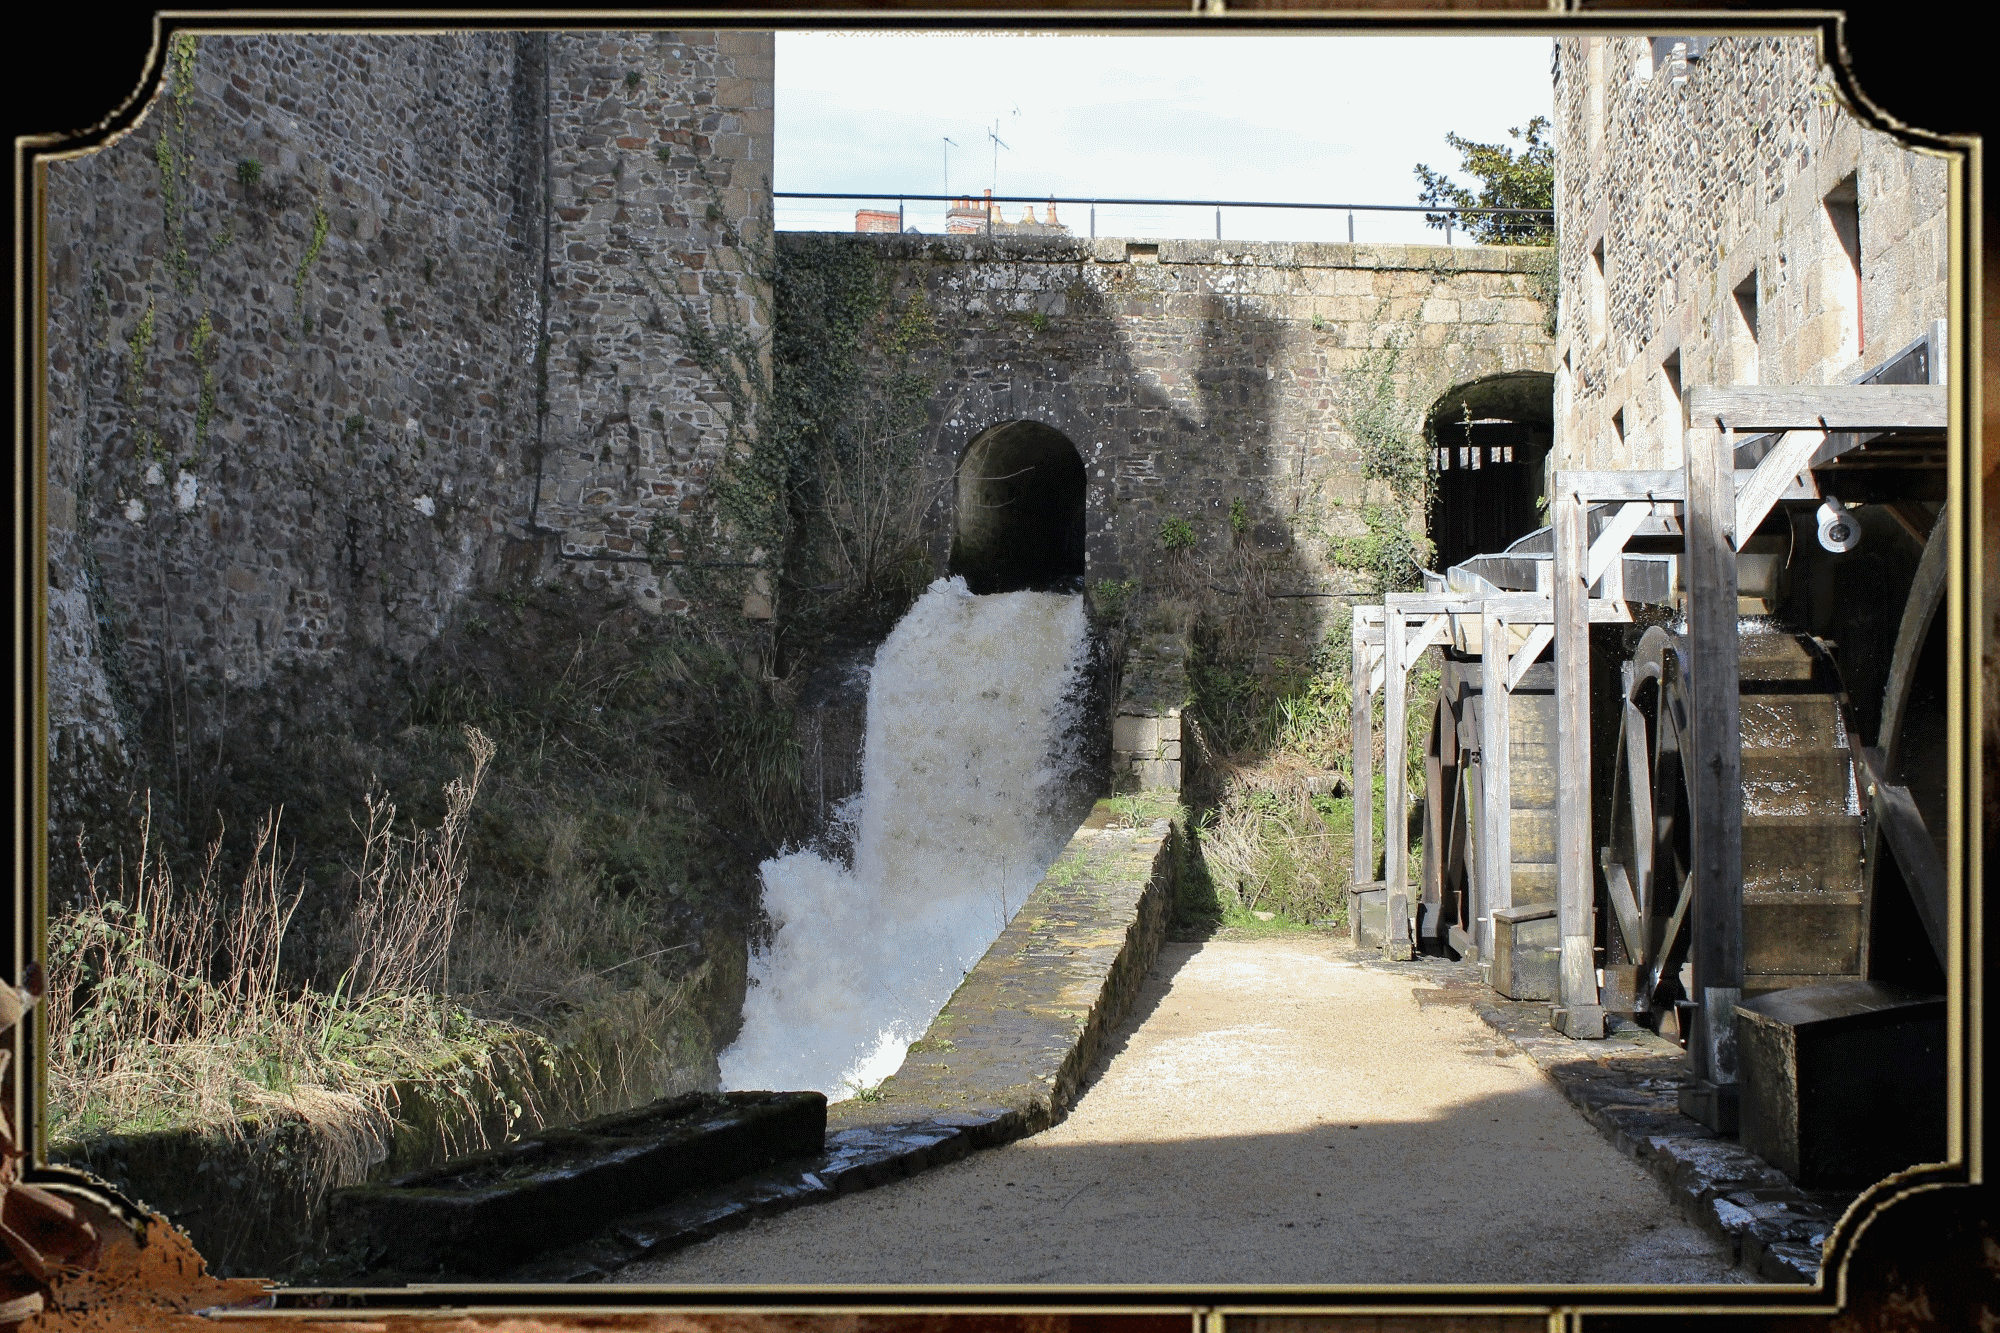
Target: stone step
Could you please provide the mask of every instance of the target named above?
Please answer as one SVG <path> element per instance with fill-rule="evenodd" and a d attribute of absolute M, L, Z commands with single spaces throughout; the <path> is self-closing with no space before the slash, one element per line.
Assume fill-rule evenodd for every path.
<path fill-rule="evenodd" d="M 1742 828 L 1743 879 L 1746 902 L 1759 892 L 1858 892 L 1861 886 L 1862 860 L 1862 821 L 1859 815 L 1745 815 Z"/>
<path fill-rule="evenodd" d="M 1839 720 L 1837 703 L 1832 696 L 1821 694 L 1767 694 L 1745 693 L 1739 699 L 1739 731 L 1743 746 L 1764 749 L 1830 749 L 1844 743 L 1845 739 Z"/>
<path fill-rule="evenodd" d="M 1746 892 L 1743 910 L 1745 975 L 1847 975 L 1859 972 L 1864 918 L 1859 893 L 1821 894 L 1812 902 L 1804 894 L 1754 898 Z"/>
<path fill-rule="evenodd" d="M 1845 749 L 1808 750 L 1746 748 L 1740 757 L 1745 816 L 1795 816 L 1818 815 L 1845 816 L 1857 813 L 1849 752 Z"/>

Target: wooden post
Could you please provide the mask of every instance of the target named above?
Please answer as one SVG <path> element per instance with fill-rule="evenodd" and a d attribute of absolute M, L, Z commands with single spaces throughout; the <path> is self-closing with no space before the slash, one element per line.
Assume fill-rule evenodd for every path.
<path fill-rule="evenodd" d="M 1409 881 L 1408 875 L 1406 717 L 1405 612 L 1390 606 L 1384 613 L 1385 771 L 1385 871 L 1386 905 L 1384 953 L 1395 960 L 1410 957 L 1407 924 L 1397 909 L 1407 912 Z"/>
<path fill-rule="evenodd" d="M 1373 794 L 1372 787 L 1372 718 L 1369 657 L 1364 607 L 1355 606 L 1351 623 L 1352 666 L 1351 697 L 1352 774 L 1354 823 L 1352 885 L 1357 894 L 1373 882 L 1374 849 L 1372 831 Z M 1357 901 L 1352 919 L 1359 922 L 1359 905 Z"/>
<path fill-rule="evenodd" d="M 1554 680 L 1557 744 L 1556 848 L 1558 921 L 1561 950 L 1558 1001 L 1552 1012 L 1552 1024 L 1573 1038 L 1601 1038 L 1604 1030 L 1595 972 L 1589 712 L 1589 606 L 1586 497 L 1560 493 L 1550 497 L 1555 569 L 1553 573 Z"/>
<path fill-rule="evenodd" d="M 1493 946 L 1492 911 L 1512 906 L 1512 872 L 1510 746 L 1510 695 L 1507 684 L 1511 631 L 1506 617 L 1487 603 L 1481 608 L 1482 647 L 1480 720 L 1482 776 L 1482 809 L 1478 849 L 1481 871 L 1481 897 L 1476 935 L 1482 965 L 1490 964 Z"/>
<path fill-rule="evenodd" d="M 1738 588 L 1733 527 L 1736 517 L 1732 432 L 1715 417 L 1689 420 L 1685 440 L 1686 501 L 1684 522 L 1691 703 L 1689 773 L 1692 792 L 1693 884 L 1691 957 L 1696 1007 L 1691 1051 L 1695 1083 L 1681 1092 L 1682 1111 L 1723 1133 L 1735 1131 L 1738 1080 L 1734 1009 L 1742 988 L 1742 802 L 1738 697 Z"/>

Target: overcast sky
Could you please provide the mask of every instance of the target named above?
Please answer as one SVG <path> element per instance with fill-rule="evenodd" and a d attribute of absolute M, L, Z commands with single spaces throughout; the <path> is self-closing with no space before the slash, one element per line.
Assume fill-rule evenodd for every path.
<path fill-rule="evenodd" d="M 780 32 L 776 35 L 776 190 L 871 190 L 1049 195 L 1414 204 L 1416 162 L 1456 172 L 1460 159 L 1443 138 L 1449 130 L 1481 142 L 1509 142 L 1506 132 L 1552 110 L 1551 43 L 1547 37 L 1284 35 L 1093 36 L 1038 34 Z M 1225 209 L 1223 235 L 1243 239 L 1347 239 L 1347 215 Z M 1113 209 L 1098 209 L 1099 235 L 1213 236 L 1214 211 Z M 858 202 L 825 204 L 778 200 L 779 227 L 851 230 Z M 1358 240 L 1443 240 L 1416 215 L 1356 213 Z M 927 232 L 943 231 L 943 204 L 909 205 L 905 221 Z M 1060 220 L 1084 234 L 1090 210 L 1063 208 Z"/>

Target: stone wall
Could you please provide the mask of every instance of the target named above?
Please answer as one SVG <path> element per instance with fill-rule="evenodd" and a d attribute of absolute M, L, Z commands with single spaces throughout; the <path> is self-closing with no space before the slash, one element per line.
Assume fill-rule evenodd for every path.
<path fill-rule="evenodd" d="M 1562 320 L 1558 338 L 1558 451 L 1564 467 L 1678 467 L 1680 388 L 1700 384 L 1842 383 L 1918 338 L 1946 312 L 1946 164 L 1867 127 L 1842 106 L 1812 38 L 1716 38 L 1693 60 L 1675 59 L 1643 37 L 1582 37 L 1557 40 L 1557 168 Z M 1860 279 L 1839 234 L 1843 181 L 1854 180 Z M 1740 292 L 1754 293 L 1755 337 L 1751 337 Z"/>
<path fill-rule="evenodd" d="M 1498 373 L 1552 368 L 1544 308 L 1532 297 L 1536 251 L 1505 248 L 908 235 L 858 238 L 925 294 L 946 347 L 943 381 L 930 413 L 929 467 L 940 568 L 949 550 L 955 470 L 971 442 L 991 425 L 1027 419 L 1055 428 L 1075 445 L 1086 467 L 1086 580 L 1126 580 L 1165 590 L 1192 577 L 1221 585 L 1219 596 L 1268 596 L 1272 624 L 1262 651 L 1300 661 L 1318 645 L 1336 594 L 1353 590 L 1353 576 L 1329 559 L 1334 543 L 1363 533 L 1361 453 L 1347 424 L 1383 391 L 1412 435 L 1422 430 L 1425 411 L 1450 387 Z M 1186 520 L 1196 538 L 1192 565 L 1177 570 L 1160 536 L 1168 519 Z"/>
<path fill-rule="evenodd" d="M 677 350 L 655 287 L 761 319 L 757 293 L 730 260 L 727 228 L 751 225 L 767 199 L 771 138 L 771 34 L 472 33 L 431 36 L 300 35 L 202 38 L 173 50 L 162 92 L 138 125 L 98 151 L 47 164 L 49 717 L 56 812 L 129 762 L 142 716 L 166 708 L 210 714 L 289 669 L 315 675 L 310 700 L 338 707 L 367 692 L 373 666 L 407 656 L 435 636 L 469 588 L 497 577 L 620 579 L 642 606 L 674 606 L 673 589 L 620 557 L 648 515 L 681 506 L 721 444 L 715 385 Z"/>

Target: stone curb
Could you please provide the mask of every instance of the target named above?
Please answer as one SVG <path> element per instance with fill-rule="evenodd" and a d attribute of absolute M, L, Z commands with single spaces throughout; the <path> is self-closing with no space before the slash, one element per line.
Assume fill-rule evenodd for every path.
<path fill-rule="evenodd" d="M 1105 1038 L 1125 1015 L 1161 944 L 1173 906 L 1178 830 L 1165 818 L 1135 828 L 1107 802 L 1100 802 L 1046 876 L 873 1101 L 840 1102 L 829 1108 L 826 1150 L 616 1221 L 590 1239 L 532 1260 L 499 1279 L 513 1284 L 600 1282 L 627 1264 L 685 1247 L 785 1211 L 883 1185 L 1045 1129 L 1068 1111 Z"/>
<path fill-rule="evenodd" d="M 1767 1282 L 1817 1283 L 1824 1242 L 1856 1192 L 1804 1191 L 1757 1156 L 1678 1111 L 1678 1092 L 1686 1079 L 1684 1053 L 1679 1045 L 1638 1026 L 1620 1025 L 1600 1041 L 1574 1041 L 1548 1028 L 1548 1003 L 1504 1000 L 1489 992 L 1471 1002 L 1474 1013 L 1534 1062 L 1586 1119 L 1627 1156 L 1646 1168 L 1668 1193 L 1684 1217 L 1727 1245 L 1738 1267 Z"/>

